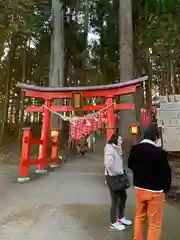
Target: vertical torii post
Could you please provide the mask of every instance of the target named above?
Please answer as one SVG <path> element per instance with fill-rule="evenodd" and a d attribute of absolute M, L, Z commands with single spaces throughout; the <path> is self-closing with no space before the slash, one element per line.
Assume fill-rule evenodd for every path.
<path fill-rule="evenodd" d="M 30 128 L 23 128 L 23 132 L 22 147 L 21 157 L 20 166 L 20 177 L 16 180 L 19 182 L 25 182 L 30 180 L 29 174 L 28 172 L 29 168 L 28 167 L 30 156 L 31 147 L 32 131 Z"/>
<path fill-rule="evenodd" d="M 106 105 L 109 106 L 107 110 L 107 126 L 106 137 L 106 141 L 107 143 L 115 131 L 115 125 L 114 110 L 114 96 L 112 95 L 108 95 L 106 98 Z"/>
<path fill-rule="evenodd" d="M 39 159 L 41 159 L 41 163 L 38 166 L 38 170 L 37 168 L 36 173 L 42 173 L 47 172 L 46 166 L 47 158 L 48 143 L 50 130 L 50 116 L 51 114 L 48 108 L 51 109 L 52 101 L 51 99 L 45 99 L 45 107 L 43 109 L 43 120 L 42 131 L 41 135 L 42 145 L 40 145 L 39 150 Z"/>

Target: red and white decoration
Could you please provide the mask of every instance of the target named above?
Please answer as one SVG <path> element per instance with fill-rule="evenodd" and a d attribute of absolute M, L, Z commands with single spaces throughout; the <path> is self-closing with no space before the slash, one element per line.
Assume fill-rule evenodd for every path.
<path fill-rule="evenodd" d="M 146 127 L 150 125 L 151 123 L 150 117 L 148 109 L 143 108 L 142 110 L 141 108 L 141 118 L 142 124 Z"/>
<path fill-rule="evenodd" d="M 96 114 L 90 115 L 88 117 L 88 115 L 84 118 L 80 118 L 76 120 L 71 121 L 70 124 L 70 133 L 71 139 L 76 141 L 81 139 L 84 136 L 88 136 L 92 134 L 92 132 L 103 129 L 106 123 L 106 112 L 104 111 Z"/>

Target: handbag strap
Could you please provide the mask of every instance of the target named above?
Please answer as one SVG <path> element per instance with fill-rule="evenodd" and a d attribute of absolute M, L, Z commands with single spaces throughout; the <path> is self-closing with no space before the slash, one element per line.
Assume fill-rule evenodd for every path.
<path fill-rule="evenodd" d="M 105 167 L 105 169 L 107 173 L 108 177 L 109 175 L 110 177 L 108 169 Z"/>

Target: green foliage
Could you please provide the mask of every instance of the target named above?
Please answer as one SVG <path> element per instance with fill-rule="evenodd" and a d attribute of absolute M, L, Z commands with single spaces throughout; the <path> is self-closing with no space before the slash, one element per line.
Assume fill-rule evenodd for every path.
<path fill-rule="evenodd" d="M 0 0 L 0 56 L 3 57 L 0 62 L 0 95 L 4 98 L 8 79 L 11 78 L 11 98 L 16 99 L 12 101 L 17 105 L 19 100 L 15 93 L 15 84 L 22 79 L 25 71 L 25 82 L 44 86 L 48 84 L 49 72 L 51 31 L 51 0 Z M 97 37 L 88 43 L 88 67 L 84 70 L 84 63 L 86 56 L 86 46 L 84 42 L 84 0 L 60 0 L 63 2 L 64 14 L 65 56 L 65 81 L 67 85 L 73 85 L 84 84 L 84 79 L 89 79 L 91 84 L 98 84 L 114 82 L 119 79 L 119 0 L 90 0 L 89 25 L 89 32 Z M 171 92 L 171 87 L 168 82 L 170 78 L 175 79 L 173 83 L 180 87 L 180 78 L 179 74 L 180 62 L 180 4 L 180 0 L 132 0 L 133 12 L 134 48 L 135 76 L 139 76 L 145 74 L 152 75 L 153 82 L 164 89 L 168 87 Z M 12 49 L 14 47 L 13 55 L 8 54 Z M 11 68 L 9 68 L 11 62 Z"/>

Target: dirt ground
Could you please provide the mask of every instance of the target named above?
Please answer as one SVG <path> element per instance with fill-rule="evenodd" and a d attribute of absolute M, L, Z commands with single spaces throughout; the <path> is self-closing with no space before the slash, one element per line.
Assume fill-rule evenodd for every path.
<path fill-rule="evenodd" d="M 169 156 L 169 160 L 172 171 L 173 179 L 171 190 L 169 194 L 169 198 L 173 204 L 179 203 L 180 205 L 180 154 L 178 153 L 171 153 Z M 7 165 L 14 165 L 19 166 L 21 152 L 20 154 L 20 143 L 18 142 L 9 142 L 9 143 L 5 145 L 0 147 L 0 164 Z M 74 156 L 76 154 L 75 150 L 71 151 L 70 151 L 66 148 L 65 147 L 61 153 L 60 153 L 65 161 L 70 157 Z M 98 148 L 96 148 L 96 151 L 103 151 L 103 139 L 101 139 L 98 143 Z M 31 153 L 32 156 L 36 156 L 38 152 L 38 148 L 37 146 L 33 146 Z"/>
<path fill-rule="evenodd" d="M 94 154 L 87 153 L 84 157 L 77 156 L 72 158 L 60 168 L 41 177 L 34 179 L 28 183 L 20 184 L 14 182 L 18 174 L 19 169 L 17 164 L 8 165 L 6 164 L 1 164 L 0 171 L 0 189 L 1 193 L 0 210 L 0 239 L 5 240 L 57 240 L 62 239 L 67 240 L 71 239 L 88 240 L 132 240 L 133 232 L 133 227 L 128 228 L 122 232 L 113 232 L 108 230 L 109 218 L 109 209 L 110 199 L 107 187 L 104 183 L 103 150 L 97 145 L 98 153 Z M 165 208 L 162 240 L 180 240 L 179 224 L 180 220 L 180 211 L 177 204 L 173 205 L 166 204 Z M 133 220 L 134 219 L 135 203 L 134 188 L 128 189 L 128 200 L 126 210 L 126 215 Z M 130 178 L 133 177 L 129 171 Z"/>
<path fill-rule="evenodd" d="M 170 165 L 172 170 L 173 180 L 170 193 L 169 194 L 169 198 L 175 203 L 177 203 L 177 201 L 180 205 L 180 154 L 174 153 L 175 154 L 170 154 L 169 159 Z"/>

